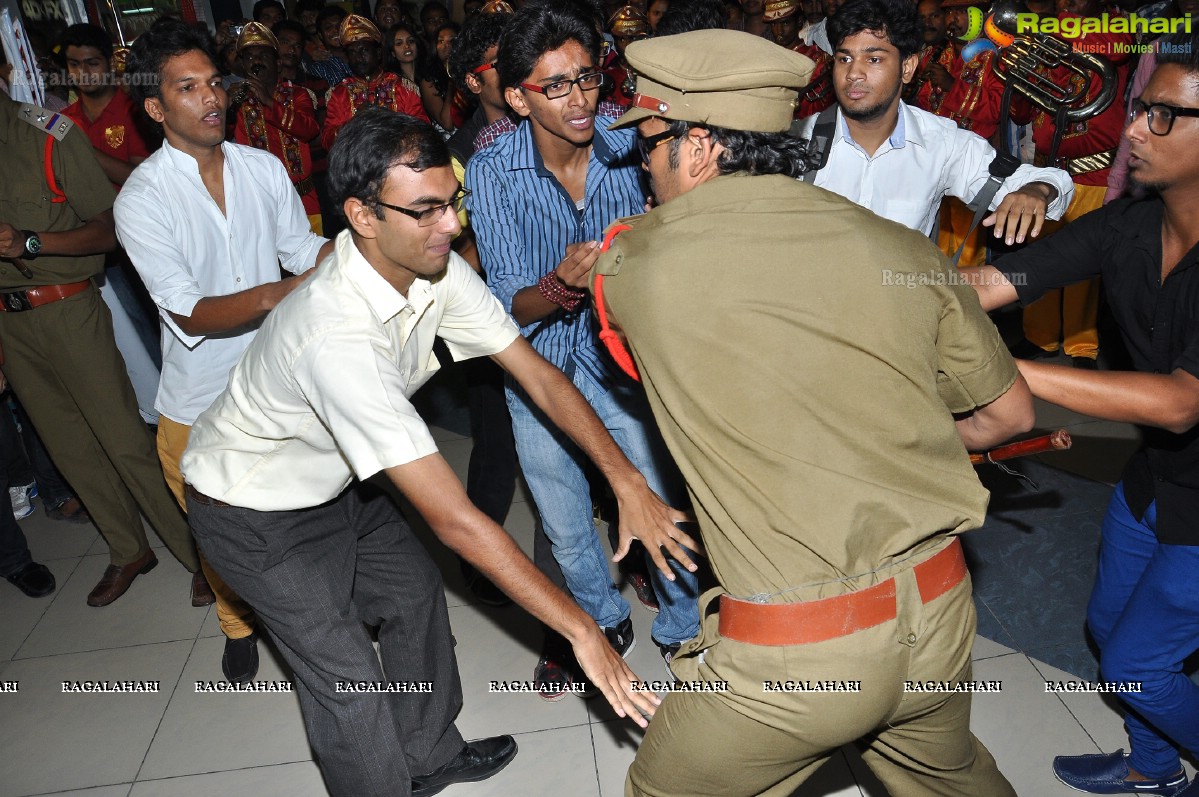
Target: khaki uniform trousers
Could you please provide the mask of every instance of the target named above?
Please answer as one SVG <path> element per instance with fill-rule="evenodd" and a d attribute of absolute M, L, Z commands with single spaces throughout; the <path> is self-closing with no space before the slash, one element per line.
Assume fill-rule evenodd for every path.
<path fill-rule="evenodd" d="M 776 647 L 753 645 L 719 637 L 717 614 L 707 615 L 701 602 L 702 635 L 684 645 L 672 667 L 680 680 L 728 681 L 728 693 L 668 693 L 652 721 L 626 780 L 625 797 L 731 797 L 755 795 L 787 797 L 842 745 L 857 740 L 863 759 L 893 797 L 1014 797 L 1015 793 L 987 750 L 969 731 L 971 693 L 904 692 L 904 681 L 969 681 L 976 623 L 969 578 L 926 605 L 921 603 L 913 571 L 905 568 L 896 575 L 898 619 L 836 639 L 818 643 Z M 860 681 L 860 692 L 768 693 L 762 682 L 788 681 Z M 720 590 L 712 590 L 700 600 L 709 603 Z"/>
<path fill-rule="evenodd" d="M 4 348 L 4 371 L 55 463 L 88 510 L 109 547 L 111 564 L 120 566 L 135 562 L 149 547 L 142 519 L 143 513 L 173 554 L 192 573 L 200 568 L 186 519 L 168 493 L 154 449 L 153 439 L 139 413 L 137 402 L 114 339 L 111 314 L 93 287 L 75 296 L 27 311 L 0 313 L 0 340 Z"/>
<path fill-rule="evenodd" d="M 1050 290 L 1040 299 L 1024 308 L 1023 323 L 1025 338 L 1046 351 L 1057 351 L 1060 342 L 1067 356 L 1096 358 L 1098 353 L 1098 336 L 1097 325 L 1100 294 L 1100 280 L 1096 278 L 1062 288 Z M 1046 221 L 1038 240 L 1044 238 L 1065 224 L 1102 206 L 1107 186 L 1076 185 L 1074 198 L 1060 222 Z"/>
<path fill-rule="evenodd" d="M 238 639 L 246 637 L 254 632 L 256 623 L 253 611 L 223 580 L 207 561 L 202 551 L 198 551 L 200 564 L 216 598 L 216 608 L 221 630 L 228 639 Z M 167 485 L 181 508 L 186 512 L 186 500 L 184 492 L 184 481 L 180 466 L 180 461 L 188 442 L 191 427 L 171 420 L 165 416 L 160 416 L 157 439 L 157 451 Z"/>

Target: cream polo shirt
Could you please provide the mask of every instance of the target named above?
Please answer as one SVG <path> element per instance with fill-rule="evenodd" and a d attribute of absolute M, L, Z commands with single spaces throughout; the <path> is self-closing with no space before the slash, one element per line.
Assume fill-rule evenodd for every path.
<path fill-rule="evenodd" d="M 205 495 L 233 505 L 261 511 L 293 510 L 317 506 L 339 496 L 355 476 L 363 480 L 384 469 L 414 461 L 438 450 L 429 430 L 408 400 L 439 368 L 433 347 L 436 335 L 442 337 L 456 360 L 500 353 L 520 335 L 517 327 L 481 280 L 457 254 L 451 254 L 447 269 L 432 281 L 417 278 L 403 297 L 368 264 L 346 230 L 338 237 L 334 256 L 323 262 L 314 275 L 275 308 L 231 374 L 228 387 L 195 423 L 181 464 L 185 480 Z"/>
<path fill-rule="evenodd" d="M 280 262 L 289 272 L 300 273 L 315 265 L 317 253 L 326 240 L 312 233 L 300 199 L 280 161 L 271 153 L 227 142 L 223 144 L 225 212 L 221 211 L 201 180 L 195 158 L 165 144 L 136 168 L 117 197 L 115 216 L 117 235 L 160 311 L 162 330 L 162 371 L 155 408 L 171 420 L 190 426 L 221 392 L 231 370 L 254 336 L 256 325 L 210 336 L 192 336 L 182 331 L 168 313 L 190 316 L 200 299 L 237 293 L 280 279 Z"/>

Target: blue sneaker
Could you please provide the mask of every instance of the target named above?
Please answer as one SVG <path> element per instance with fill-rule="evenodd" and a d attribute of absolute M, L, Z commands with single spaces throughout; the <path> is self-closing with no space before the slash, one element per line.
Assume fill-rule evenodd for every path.
<path fill-rule="evenodd" d="M 1128 780 L 1129 768 L 1122 748 L 1111 754 L 1092 754 L 1076 756 L 1057 756 L 1053 762 L 1053 771 L 1058 780 L 1076 790 L 1093 794 L 1154 794 L 1166 797 L 1178 797 L 1182 791 L 1194 792 L 1186 797 L 1199 797 L 1199 790 L 1188 787 L 1188 778 L 1184 770 L 1166 779 L 1140 781 Z"/>

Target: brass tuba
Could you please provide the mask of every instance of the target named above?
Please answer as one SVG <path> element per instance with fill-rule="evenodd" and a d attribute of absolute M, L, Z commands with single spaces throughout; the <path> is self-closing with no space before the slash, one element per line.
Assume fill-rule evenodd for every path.
<path fill-rule="evenodd" d="M 995 72 L 999 78 L 1038 107 L 1054 115 L 1064 108 L 1065 121 L 1072 123 L 1088 119 L 1105 111 L 1115 99 L 1118 85 L 1116 70 L 1108 60 L 1093 54 L 1076 51 L 1069 43 L 1045 34 L 1018 33 L 1017 13 L 1028 13 L 1019 0 L 997 0 L 989 12 L 992 22 L 998 29 L 1015 37 L 1013 42 L 999 51 Z M 1063 86 L 1037 70 L 1047 71 L 1061 67 L 1082 78 L 1081 87 L 1071 88 L 1067 80 Z M 1077 104 L 1085 99 L 1091 84 L 1091 75 L 1097 75 L 1101 80 L 1101 90 L 1088 102 Z"/>

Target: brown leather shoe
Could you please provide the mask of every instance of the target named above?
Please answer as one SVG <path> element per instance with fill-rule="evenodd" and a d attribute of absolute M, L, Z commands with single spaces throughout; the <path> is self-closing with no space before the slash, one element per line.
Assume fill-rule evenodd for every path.
<path fill-rule="evenodd" d="M 158 561 L 152 549 L 148 549 L 143 556 L 131 563 L 123 566 L 108 565 L 101 579 L 88 596 L 86 602 L 88 606 L 99 607 L 111 604 L 125 593 L 137 575 L 147 573 L 157 565 Z"/>
<path fill-rule="evenodd" d="M 203 569 L 200 569 L 193 574 L 191 585 L 191 605 L 194 607 L 202 607 L 211 605 L 216 602 L 216 597 L 204 574 Z"/>

